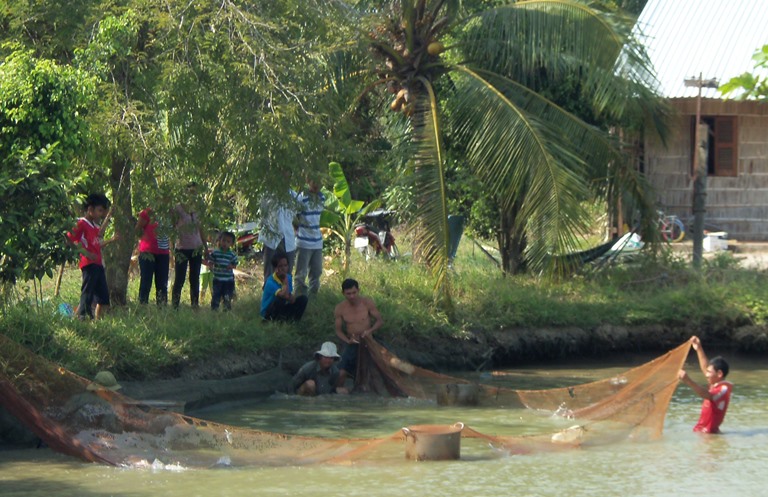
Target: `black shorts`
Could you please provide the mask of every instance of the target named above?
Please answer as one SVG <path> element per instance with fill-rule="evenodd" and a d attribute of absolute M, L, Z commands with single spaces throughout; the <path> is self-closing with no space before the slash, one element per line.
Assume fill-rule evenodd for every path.
<path fill-rule="evenodd" d="M 356 374 L 359 350 L 360 344 L 352 343 L 346 345 L 339 363 L 339 369 L 346 371 L 349 375 L 353 376 Z"/>
<path fill-rule="evenodd" d="M 98 264 L 89 264 L 81 269 L 82 273 L 81 300 L 84 296 L 87 302 L 94 302 L 103 305 L 110 305 L 110 299 L 104 267 Z"/>

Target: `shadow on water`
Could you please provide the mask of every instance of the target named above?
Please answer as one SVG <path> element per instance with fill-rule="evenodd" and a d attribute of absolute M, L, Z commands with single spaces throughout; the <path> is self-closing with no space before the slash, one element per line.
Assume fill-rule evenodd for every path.
<path fill-rule="evenodd" d="M 15 479 L 9 482 L 4 479 L 0 479 L 0 494 L 6 497 L 26 497 L 32 495 L 47 495 L 59 497 L 80 497 L 101 496 L 108 495 L 118 497 L 125 497 L 141 495 L 140 493 L 134 492 L 120 492 L 100 490 L 89 490 L 79 485 L 51 480 L 42 475 L 38 477 L 28 477 L 21 479 Z"/>
<path fill-rule="evenodd" d="M 56 453 L 46 448 L 41 449 L 29 448 L 4 448 L 0 452 L 0 494 L 4 497 L 26 497 L 32 495 L 45 495 L 59 497 L 85 497 L 109 495 L 117 497 L 125 497 L 141 495 L 138 491 L 130 491 L 89 487 L 86 483 L 93 483 L 91 472 L 103 472 L 106 467 L 94 464 L 84 463 L 71 457 Z M 32 466 L 40 469 L 36 474 L 30 474 L 29 470 Z"/>

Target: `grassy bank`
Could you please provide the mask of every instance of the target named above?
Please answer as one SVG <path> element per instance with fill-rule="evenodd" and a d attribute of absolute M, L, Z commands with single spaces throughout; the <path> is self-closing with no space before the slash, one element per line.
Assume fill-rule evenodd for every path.
<path fill-rule="evenodd" d="M 408 340 L 450 335 L 458 337 L 501 329 L 513 329 L 524 334 L 524 329 L 570 327 L 590 328 L 603 324 L 628 325 L 651 324 L 711 328 L 744 324 L 765 324 L 768 319 L 768 273 L 742 269 L 727 253 L 706 263 L 701 273 L 692 272 L 684 262 L 669 256 L 583 273 L 557 283 L 541 281 L 530 277 L 504 277 L 484 254 L 465 239 L 454 265 L 455 313 L 452 317 L 437 311 L 432 304 L 431 278 L 422 269 L 405 259 L 395 262 L 365 261 L 355 253 L 350 274 L 361 283 L 361 292 L 375 299 L 387 323 L 379 334 L 385 339 L 407 344 Z M 79 298 L 80 272 L 75 266 L 66 270 L 59 298 L 53 296 L 53 281 L 43 281 L 42 303 L 35 299 L 33 289 L 17 286 L 18 302 L 3 309 L 0 331 L 43 355 L 80 374 L 90 376 L 100 369 L 111 369 L 125 379 L 143 379 L 174 376 L 184 364 L 231 355 L 244 355 L 263 350 L 273 352 L 290 349 L 311 350 L 324 340 L 334 340 L 333 307 L 341 300 L 339 265 L 329 262 L 319 295 L 311 301 L 303 320 L 299 324 L 263 323 L 259 317 L 260 277 L 238 281 L 238 298 L 231 313 L 213 313 L 205 306 L 194 312 L 184 300 L 179 310 L 135 303 L 116 309 L 99 322 L 82 322 L 62 315 L 56 310 L 63 301 L 74 306 Z M 135 302 L 138 291 L 138 278 L 132 280 L 128 294 Z M 258 276 L 260 266 L 245 267 Z"/>

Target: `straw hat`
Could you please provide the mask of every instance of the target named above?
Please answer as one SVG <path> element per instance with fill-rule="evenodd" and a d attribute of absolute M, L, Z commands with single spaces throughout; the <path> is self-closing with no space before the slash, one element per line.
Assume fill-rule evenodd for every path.
<path fill-rule="evenodd" d="M 326 357 L 333 358 L 337 361 L 340 357 L 338 353 L 337 354 L 337 349 L 336 345 L 332 342 L 324 342 L 319 350 L 315 352 L 315 357 L 321 356 Z"/>
<path fill-rule="evenodd" d="M 86 387 L 90 391 L 101 389 L 106 389 L 116 391 L 122 388 L 118 383 L 116 379 L 112 373 L 108 371 L 100 371 L 95 377 L 93 382 Z"/>

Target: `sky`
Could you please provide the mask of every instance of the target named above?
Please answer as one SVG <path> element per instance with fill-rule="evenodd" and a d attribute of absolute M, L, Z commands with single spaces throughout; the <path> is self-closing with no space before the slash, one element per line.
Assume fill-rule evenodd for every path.
<path fill-rule="evenodd" d="M 700 75 L 704 80 L 716 78 L 721 84 L 742 73 L 755 71 L 752 56 L 759 48 L 768 43 L 768 0 L 649 0 L 639 19 L 635 29 L 644 40 L 659 79 L 661 95 L 668 97 L 696 97 L 698 89 L 694 87 L 685 88 L 684 79 L 698 79 Z M 701 92 L 703 97 L 719 97 L 720 93 L 715 89 L 705 89 Z"/>

